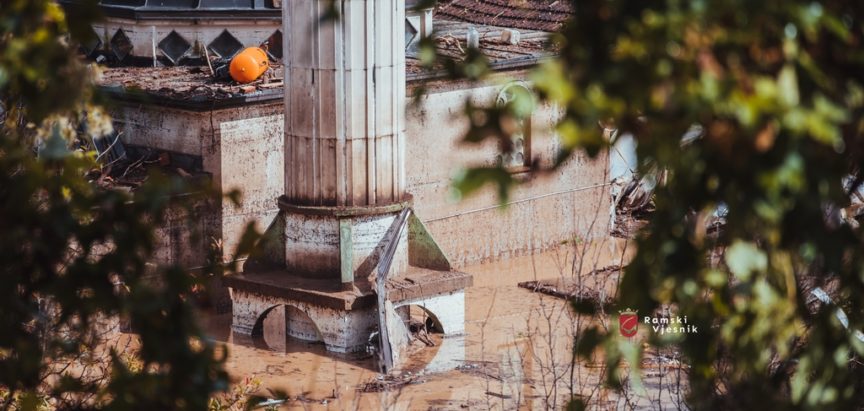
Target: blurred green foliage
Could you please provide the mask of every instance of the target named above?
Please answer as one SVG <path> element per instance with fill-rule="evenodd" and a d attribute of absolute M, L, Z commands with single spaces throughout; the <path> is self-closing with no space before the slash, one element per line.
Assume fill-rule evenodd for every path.
<path fill-rule="evenodd" d="M 95 13 L 94 2 L 83 4 L 69 21 L 57 4 L 50 0 L 11 0 L 0 2 L 0 98 L 3 124 L 0 138 L 0 318 L 0 408 L 123 409 L 169 410 L 206 409 L 212 393 L 228 388 L 228 377 L 222 366 L 226 353 L 205 337 L 196 323 L 192 303 L 194 290 L 201 287 L 205 280 L 176 265 L 160 266 L 152 264 L 156 243 L 155 229 L 165 224 L 168 218 L 193 217 L 220 197 L 205 187 L 193 187 L 181 180 L 153 175 L 133 193 L 100 188 L 85 178 L 89 171 L 99 168 L 93 153 L 79 148 L 80 141 L 110 133 L 111 121 L 97 104 L 91 87 L 95 69 L 81 62 L 70 45 L 82 42 Z M 111 370 L 99 379 L 83 378 L 73 362 L 100 345 L 100 325 L 112 318 L 122 318 L 130 322 L 141 338 L 132 363 L 123 357 L 129 353 L 111 352 Z M 216 255 L 204 272 L 218 274 L 228 269 Z M 57 364 L 74 364 L 58 372 Z"/>
<path fill-rule="evenodd" d="M 655 211 L 636 242 L 639 247 L 621 282 L 619 303 L 645 314 L 668 305 L 700 327 L 700 332 L 675 339 L 652 339 L 653 345 L 678 344 L 689 360 L 689 402 L 695 409 L 856 409 L 864 406 L 864 373 L 860 364 L 864 345 L 836 319 L 833 306 L 813 314 L 806 303 L 810 286 L 827 286 L 848 315 L 850 329 L 864 329 L 864 257 L 861 230 L 836 219 L 836 211 L 850 204 L 850 193 L 861 185 L 864 115 L 864 3 L 851 1 L 682 0 L 573 0 L 574 17 L 552 41 L 561 56 L 541 64 L 530 75 L 541 104 L 552 104 L 564 113 L 556 129 L 563 148 L 555 167 L 578 152 L 601 156 L 613 141 L 603 135 L 604 127 L 635 136 L 641 172 L 656 168 L 668 170 L 667 183 L 656 189 Z M 578 344 L 575 354 L 586 357 L 603 351 L 612 370 L 623 363 L 638 364 L 638 352 L 614 330 L 592 329 Z M 486 184 L 498 185 L 502 200 L 517 183 L 500 165 L 470 169 L 457 179 L 456 188 L 467 194 Z M 485 122 L 472 121 L 466 142 L 509 138 L 502 117 L 514 115 L 513 107 L 491 108 L 481 117 L 470 107 L 469 118 L 484 118 Z M 705 222 L 721 204 L 729 209 L 725 227 L 717 236 L 706 233 Z M 680 138 L 693 127 L 701 127 L 701 137 L 685 145 Z M 709 252 L 727 250 L 720 264 L 709 264 Z M 464 72 L 450 71 L 453 77 L 465 78 Z M 613 371 L 609 383 L 620 383 Z"/>
<path fill-rule="evenodd" d="M 832 285 L 853 329 L 864 329 L 864 265 L 860 230 L 826 217 L 826 209 L 847 206 L 850 192 L 861 184 L 864 89 L 864 5 L 848 1 L 646 0 L 574 0 L 575 17 L 554 40 L 561 57 L 542 64 L 530 75 L 541 104 L 554 104 L 564 112 L 557 130 L 563 147 L 555 167 L 578 151 L 600 156 L 610 144 L 601 127 L 635 135 L 642 171 L 657 167 L 668 170 L 667 182 L 656 190 L 656 211 L 637 242 L 638 250 L 622 279 L 620 303 L 645 313 L 670 303 L 701 331 L 679 339 L 651 340 L 655 345 L 678 344 L 689 359 L 690 405 L 702 409 L 852 409 L 862 406 L 862 370 L 858 365 L 864 345 L 838 322 L 831 308 L 812 314 L 805 303 L 805 281 Z M 0 95 L 3 123 L 0 145 L 0 261 L 0 383 L 3 405 L 35 409 L 70 394 L 94 394 L 81 408 L 140 409 L 206 409 L 211 393 L 228 388 L 221 357 L 196 327 L 188 298 L 200 280 L 179 267 L 150 267 L 155 232 L 172 210 L 195 215 L 195 205 L 214 199 L 203 187 L 194 198 L 178 196 L 191 190 L 180 181 L 155 178 L 133 194 L 97 189 L 83 177 L 95 164 L 92 155 L 68 148 L 79 132 L 102 134 L 108 128 L 86 81 L 93 73 L 71 53 L 69 44 L 84 40 L 94 8 L 84 7 L 69 21 L 55 3 L 47 0 L 0 1 Z M 45 382 L 48 364 L 77 354 L 92 336 L 95 321 L 114 314 L 127 317 L 141 334 L 140 363 L 132 368 L 116 354 L 112 373 L 104 384 L 92 385 L 71 376 Z M 472 124 L 466 140 L 475 143 L 495 138 L 504 151 L 511 149 L 508 124 L 524 115 L 529 103 L 517 97 L 498 108 L 465 107 Z M 638 363 L 639 352 L 614 330 L 590 329 L 576 347 L 575 354 L 587 357 L 602 349 L 611 367 Z M 464 60 L 440 63 L 431 57 L 434 44 L 424 39 L 419 55 L 429 68 L 439 64 L 455 78 L 479 80 L 491 73 L 483 53 L 468 48 Z M 497 185 L 502 200 L 518 182 L 500 165 L 467 170 L 456 183 L 465 195 L 490 182 Z M 704 220 L 721 204 L 729 209 L 726 226 L 717 238 L 706 234 Z M 703 137 L 683 146 L 680 137 L 697 124 Z M 723 263 L 712 267 L 706 256 L 718 248 L 727 248 Z M 841 181 L 852 175 L 851 189 Z"/>

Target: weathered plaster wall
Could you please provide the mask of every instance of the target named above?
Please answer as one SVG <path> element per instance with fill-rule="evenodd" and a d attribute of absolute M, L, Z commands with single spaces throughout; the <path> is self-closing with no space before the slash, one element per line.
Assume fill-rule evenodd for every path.
<path fill-rule="evenodd" d="M 588 239 L 605 235 L 609 219 L 609 204 L 607 179 L 608 157 L 605 153 L 593 160 L 579 153 L 553 173 L 541 176 L 522 172 L 518 177 L 528 181 L 512 192 L 506 208 L 499 208 L 495 191 L 490 188 L 464 199 L 454 199 L 451 192 L 453 175 L 462 167 L 474 164 L 492 164 L 498 151 L 494 145 L 470 146 L 458 144 L 468 125 L 460 112 L 466 98 L 485 104 L 493 104 L 501 86 L 494 85 L 474 89 L 456 88 L 432 90 L 407 116 L 406 173 L 408 192 L 413 195 L 415 211 L 455 266 L 537 252 L 576 238 Z M 225 191 L 236 188 L 243 191 L 243 201 L 238 208 L 226 202 L 210 221 L 219 227 L 226 258 L 230 258 L 246 224 L 253 221 L 261 232 L 274 224 L 278 213 L 277 199 L 283 192 L 283 123 L 281 102 L 204 112 L 195 112 L 150 105 L 127 105 L 118 107 L 114 114 L 124 142 L 202 156 L 204 170 L 212 174 L 215 186 Z M 553 127 L 559 112 L 558 108 L 546 106 L 538 108 L 531 120 L 531 156 L 548 166 L 559 148 Z"/>
<path fill-rule="evenodd" d="M 154 258 L 150 263 L 156 265 L 178 264 L 190 268 L 202 267 L 206 262 L 206 255 L 207 237 L 213 235 L 213 216 L 212 209 L 205 204 L 197 204 L 193 209 L 191 214 L 185 210 L 178 208 L 171 209 L 168 214 L 166 223 L 155 228 L 155 249 Z"/>
<path fill-rule="evenodd" d="M 251 222 L 262 232 L 272 225 L 278 213 L 277 200 L 283 189 L 282 123 L 282 104 L 262 104 L 240 108 L 197 112 L 162 107 L 155 105 L 121 105 L 114 110 L 113 117 L 124 144 L 150 147 L 202 157 L 203 170 L 211 174 L 215 188 L 227 192 L 236 189 L 242 191 L 241 202 L 236 206 L 226 199 L 206 220 L 219 228 L 212 233 L 223 242 L 224 258 L 230 259 L 247 224 Z"/>
<path fill-rule="evenodd" d="M 272 225 L 278 213 L 278 206 L 276 200 L 283 192 L 283 162 L 282 147 L 283 143 L 281 106 L 255 106 L 242 109 L 219 111 L 219 126 L 219 157 L 214 156 L 209 163 L 205 157 L 204 166 L 207 171 L 219 169 L 218 176 L 213 180 L 220 181 L 222 191 L 239 190 L 243 193 L 238 207 L 224 201 L 222 209 L 223 242 L 226 255 L 232 255 L 240 236 L 248 223 L 253 222 L 259 232 L 263 232 Z"/>
<path fill-rule="evenodd" d="M 499 208 L 496 192 L 490 187 L 477 194 L 458 200 L 452 196 L 452 178 L 459 169 L 469 165 L 494 164 L 497 149 L 494 144 L 474 146 L 459 143 L 468 126 L 461 109 L 468 97 L 478 104 L 493 104 L 502 86 L 494 85 L 475 89 L 444 89 L 430 91 L 408 115 L 406 172 L 408 177 L 408 191 L 413 195 L 416 212 L 444 251 L 457 266 L 488 260 L 532 253 L 553 247 L 566 240 L 605 236 L 609 219 L 609 200 L 606 174 L 608 158 L 605 153 L 593 160 L 582 154 L 577 154 L 555 172 L 541 176 L 529 172 L 516 175 L 528 181 L 513 190 L 506 208 Z M 552 162 L 560 144 L 553 128 L 560 111 L 556 107 L 542 106 L 531 117 L 531 155 L 548 167 Z"/>

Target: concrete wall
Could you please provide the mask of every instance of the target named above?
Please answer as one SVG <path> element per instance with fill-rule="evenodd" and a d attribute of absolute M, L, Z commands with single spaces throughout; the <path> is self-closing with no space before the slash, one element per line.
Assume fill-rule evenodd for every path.
<path fill-rule="evenodd" d="M 453 176 L 462 166 L 494 164 L 497 149 L 494 144 L 475 146 L 458 143 L 469 126 L 461 111 L 467 98 L 478 104 L 494 104 L 503 84 L 473 89 L 451 89 L 444 87 L 430 91 L 417 107 L 408 113 L 406 173 L 408 177 L 408 191 L 413 194 L 416 212 L 454 265 L 461 266 L 482 261 L 532 253 L 556 246 L 562 241 L 578 238 L 586 239 L 606 235 L 609 218 L 609 200 L 606 174 L 608 157 L 605 153 L 593 160 L 582 154 L 577 154 L 559 169 L 548 175 L 536 175 L 532 172 L 515 174 L 526 182 L 514 189 L 505 208 L 500 208 L 496 192 L 490 187 L 475 195 L 456 200 L 451 191 Z M 545 105 L 537 109 L 531 119 L 530 153 L 544 166 L 551 165 L 560 144 L 553 128 L 561 110 Z"/>
<path fill-rule="evenodd" d="M 122 132 L 123 144 L 149 147 L 202 157 L 203 170 L 211 174 L 215 187 L 225 192 L 237 189 L 243 193 L 240 204 L 236 206 L 226 200 L 207 217 L 207 222 L 216 226 L 212 233 L 222 243 L 225 260 L 230 259 L 247 224 L 252 222 L 261 233 L 272 225 L 278 213 L 277 199 L 283 191 L 283 135 L 282 104 L 263 104 L 234 109 L 215 110 L 210 112 L 197 112 L 147 105 L 120 105 L 112 112 L 116 129 Z"/>
<path fill-rule="evenodd" d="M 579 153 L 557 170 L 547 175 L 524 172 L 516 175 L 526 183 L 515 188 L 506 208 L 500 208 L 495 191 L 490 188 L 460 201 L 452 197 L 452 177 L 463 166 L 494 163 L 497 150 L 494 145 L 468 146 L 458 144 L 468 125 L 461 113 L 465 99 L 471 97 L 476 103 L 493 104 L 502 85 L 493 85 L 472 89 L 459 89 L 452 86 L 431 89 L 418 107 L 407 112 L 406 161 L 407 191 L 413 195 L 416 212 L 456 267 L 478 262 L 538 252 L 576 238 L 587 239 L 605 235 L 609 219 L 609 204 L 607 178 L 608 154 L 592 160 Z M 243 201 L 239 207 L 224 203 L 209 220 L 222 229 L 214 231 L 221 236 L 226 259 L 230 258 L 246 224 L 252 221 L 261 232 L 274 224 L 278 212 L 277 199 L 283 192 L 283 130 L 282 101 L 207 112 L 195 112 L 150 105 L 125 105 L 117 107 L 113 114 L 124 143 L 153 147 L 202 157 L 204 170 L 212 174 L 215 186 L 225 191 L 236 188 L 243 191 Z M 551 164 L 559 145 L 553 126 L 560 110 L 546 106 L 538 109 L 531 118 L 530 153 L 543 165 Z"/>
<path fill-rule="evenodd" d="M 208 238 L 214 234 L 212 225 L 214 225 L 212 209 L 205 204 L 196 204 L 191 213 L 178 207 L 170 210 L 168 214 L 166 223 L 155 228 L 155 251 L 153 260 L 149 264 L 160 265 L 178 264 L 188 268 L 196 268 L 206 265 Z"/>

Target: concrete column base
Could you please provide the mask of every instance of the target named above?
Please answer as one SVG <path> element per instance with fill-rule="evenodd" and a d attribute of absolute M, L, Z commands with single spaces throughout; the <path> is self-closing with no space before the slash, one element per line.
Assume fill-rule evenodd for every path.
<path fill-rule="evenodd" d="M 410 200 L 383 206 L 343 207 L 315 206 L 301 206 L 290 204 L 284 197 L 279 203 L 284 223 L 285 253 L 285 269 L 293 275 L 311 278 L 332 278 L 343 283 L 353 283 L 354 278 L 367 278 L 375 267 L 386 243 L 386 235 L 401 210 L 410 206 Z M 390 270 L 389 277 L 398 277 L 406 272 L 408 265 L 408 235 L 406 230 L 398 240 L 399 245 Z"/>
<path fill-rule="evenodd" d="M 274 307 L 285 306 L 285 318 L 286 336 L 310 342 L 319 341 L 324 343 L 328 351 L 344 353 L 362 352 L 367 348 L 371 334 L 377 330 L 377 310 L 373 307 L 350 310 L 344 310 L 310 304 L 305 302 L 247 292 L 240 290 L 232 290 L 233 306 L 232 330 L 236 335 L 250 337 L 261 333 L 265 314 Z M 398 319 L 396 308 L 412 305 L 422 307 L 443 331 L 448 336 L 460 335 L 464 333 L 464 325 L 465 295 L 463 290 L 449 294 L 398 302 L 391 309 L 391 318 Z M 404 334 L 404 324 L 391 324 L 391 329 L 398 330 L 397 334 Z M 394 341 L 400 344 L 407 342 L 407 338 L 396 338 Z"/>
<path fill-rule="evenodd" d="M 373 308 L 347 311 L 313 305 L 307 303 L 234 290 L 232 295 L 234 302 L 233 308 L 232 331 L 237 335 L 251 337 L 261 332 L 263 317 L 270 309 L 282 305 L 290 308 L 285 310 L 286 336 L 310 342 L 322 341 L 329 352 L 350 353 L 365 351 L 370 336 L 377 328 L 377 311 Z"/>

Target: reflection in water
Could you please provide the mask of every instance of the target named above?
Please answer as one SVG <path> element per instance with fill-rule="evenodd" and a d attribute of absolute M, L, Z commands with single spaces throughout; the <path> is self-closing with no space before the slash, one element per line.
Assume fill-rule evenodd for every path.
<path fill-rule="evenodd" d="M 348 356 L 329 354 L 321 343 L 311 343 L 286 335 L 284 324 L 292 318 L 291 308 L 270 312 L 263 322 L 261 342 L 244 340 L 229 334 L 231 315 L 205 317 L 206 326 L 215 340 L 226 342 L 230 354 L 226 368 L 236 378 L 257 377 L 268 387 L 286 390 L 294 397 L 303 397 L 310 402 L 291 404 L 299 408 L 344 409 L 469 409 L 561 408 L 570 394 L 592 395 L 592 403 L 602 408 L 617 408 L 622 404 L 618 398 L 605 397 L 597 392 L 602 371 L 598 364 L 577 362 L 571 366 L 572 340 L 580 328 L 609 318 L 587 318 L 574 315 L 564 301 L 516 287 L 520 281 L 563 278 L 575 279 L 587 287 L 602 287 L 614 294 L 617 284 L 617 275 L 593 279 L 588 273 L 595 268 L 622 263 L 625 252 L 624 242 L 610 239 L 586 246 L 568 246 L 552 252 L 463 268 L 474 275 L 474 286 L 466 290 L 466 332 L 464 336 L 446 337 L 430 332 L 429 337 L 435 346 L 430 348 L 418 338 L 412 343 L 409 358 L 397 373 L 413 382 L 386 392 L 360 392 L 357 388 L 371 381 L 379 381 L 373 358 L 361 355 Z M 314 333 L 308 333 L 306 339 L 314 339 Z M 412 309 L 408 317 L 416 317 Z"/>

